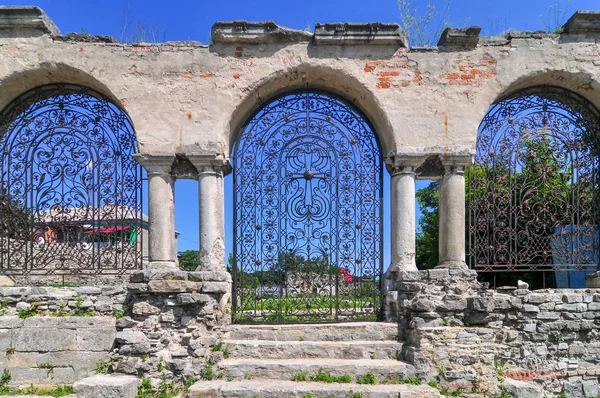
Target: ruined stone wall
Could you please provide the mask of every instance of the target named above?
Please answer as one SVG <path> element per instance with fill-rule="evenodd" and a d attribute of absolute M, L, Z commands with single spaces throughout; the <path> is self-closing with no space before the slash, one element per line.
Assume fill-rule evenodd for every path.
<path fill-rule="evenodd" d="M 131 275 L 131 283 L 115 286 L 64 288 L 40 287 L 0 287 L 0 372 L 7 368 L 12 376 L 10 385 L 15 386 L 69 384 L 96 372 L 97 365 L 103 365 L 104 371 L 129 374 L 145 377 L 183 381 L 185 376 L 196 377 L 204 370 L 205 357 L 220 338 L 222 327 L 229 324 L 231 319 L 231 276 L 225 272 L 139 271 Z"/>
<path fill-rule="evenodd" d="M 514 380 L 530 383 L 532 389 L 557 394 L 564 391 L 570 397 L 596 397 L 599 391 L 600 359 L 600 289 L 552 289 L 529 291 L 527 285 L 490 290 L 476 280 L 476 272 L 461 270 L 434 269 L 436 270 L 403 273 L 397 285 L 399 306 L 398 320 L 406 334 L 402 337 L 407 341 L 404 356 L 414 364 L 425 379 L 437 379 L 441 385 L 451 389 L 462 388 L 470 392 L 475 384 L 476 389 L 496 391 Z"/>
<path fill-rule="evenodd" d="M 126 289 L 122 286 L 109 286 L 97 287 L 92 286 L 75 288 L 31 287 L 0 287 L 0 370 L 8 369 L 12 378 L 9 385 L 16 386 L 70 384 L 95 370 L 99 361 L 108 361 L 116 337 L 115 315 L 123 311 L 126 298 Z"/>
<path fill-rule="evenodd" d="M 182 381 L 187 377 L 198 377 L 204 369 L 205 359 L 222 334 L 222 328 L 231 322 L 231 276 L 226 272 L 196 271 L 198 272 L 148 270 L 134 273 L 128 286 L 129 295 L 127 301 L 128 315 L 117 320 L 116 325 L 118 331 L 116 335 L 115 348 L 111 356 L 111 371 L 144 377 L 163 378 Z"/>

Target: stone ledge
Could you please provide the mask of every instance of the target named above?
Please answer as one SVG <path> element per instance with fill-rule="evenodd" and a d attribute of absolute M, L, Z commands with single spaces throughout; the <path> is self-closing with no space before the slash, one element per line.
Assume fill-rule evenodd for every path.
<path fill-rule="evenodd" d="M 282 43 L 307 42 L 311 39 L 313 33 L 305 31 L 290 29 L 281 26 L 272 21 L 260 22 L 250 22 L 242 20 L 234 21 L 220 21 L 215 23 L 212 27 L 211 32 L 211 36 L 213 43 L 226 44 L 259 44 Z"/>
<path fill-rule="evenodd" d="M 43 10 L 36 6 L 0 6 L 0 37 L 33 37 L 47 34 L 54 35 L 61 35 L 60 30 L 58 28 Z"/>
<path fill-rule="evenodd" d="M 600 11 L 576 11 L 563 27 L 565 34 L 575 35 L 576 34 L 591 35 L 596 36 L 600 35 Z"/>
<path fill-rule="evenodd" d="M 479 40 L 479 35 L 481 31 L 481 27 L 477 26 L 472 26 L 465 29 L 447 28 L 443 31 L 438 43 L 438 48 L 449 50 L 471 50 L 477 47 Z"/>
<path fill-rule="evenodd" d="M 332 23 L 316 24 L 313 42 L 316 45 L 322 44 L 327 45 L 363 44 L 376 45 L 394 45 L 402 48 L 406 48 L 408 43 L 408 39 L 405 33 L 397 23 L 387 23 L 373 22 L 371 23 Z"/>
<path fill-rule="evenodd" d="M 231 282 L 219 282 L 211 281 L 197 282 L 182 280 L 160 280 L 152 280 L 146 283 L 132 283 L 128 284 L 128 288 L 131 292 L 140 293 L 157 293 L 161 294 L 184 293 L 199 293 L 218 294 L 231 293 Z"/>
<path fill-rule="evenodd" d="M 142 270 L 133 272 L 130 276 L 130 282 L 134 284 L 153 281 L 163 280 L 171 280 L 199 282 L 231 282 L 232 280 L 231 275 L 226 271 L 185 271 L 176 269 L 162 270 Z"/>

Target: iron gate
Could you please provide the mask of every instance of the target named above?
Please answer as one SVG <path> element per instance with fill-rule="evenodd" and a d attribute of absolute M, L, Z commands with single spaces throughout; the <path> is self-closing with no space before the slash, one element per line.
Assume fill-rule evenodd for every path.
<path fill-rule="evenodd" d="M 379 144 L 366 118 L 339 98 L 321 92 L 301 91 L 279 97 L 260 109 L 244 127 L 233 154 L 235 199 L 234 260 L 234 321 L 239 323 L 254 322 L 319 322 L 375 319 L 381 314 L 382 234 L 382 168 Z"/>
<path fill-rule="evenodd" d="M 474 166 L 467 175 L 469 182 L 468 206 L 469 210 L 469 257 L 471 266 L 481 271 L 539 271 L 596 270 L 598 265 L 598 223 L 599 219 L 598 192 L 598 139 L 600 132 L 600 113 L 582 97 L 564 89 L 546 86 L 524 90 L 492 106 L 483 120 L 479 131 Z"/>
<path fill-rule="evenodd" d="M 20 96 L 0 115 L 0 147 L 2 151 L 0 165 L 0 274 L 15 275 L 65 275 L 120 274 L 141 266 L 142 196 L 142 169 L 132 156 L 136 149 L 136 139 L 132 124 L 127 115 L 106 98 L 90 89 L 69 85 L 49 85 L 39 87 Z"/>

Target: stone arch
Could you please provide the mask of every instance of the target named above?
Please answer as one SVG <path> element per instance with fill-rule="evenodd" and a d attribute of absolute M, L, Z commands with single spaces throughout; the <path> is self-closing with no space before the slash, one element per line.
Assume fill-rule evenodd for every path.
<path fill-rule="evenodd" d="M 119 275 L 141 267 L 142 251 L 142 168 L 133 157 L 138 145 L 132 121 L 118 102 L 87 86 L 68 83 L 52 83 L 33 87 L 10 101 L 0 113 L 0 194 L 4 208 L 0 238 L 3 255 L 0 259 L 0 268 L 6 273 L 19 276 L 66 275 Z"/>
<path fill-rule="evenodd" d="M 522 75 L 515 79 L 508 82 L 500 89 L 492 102 L 494 104 L 519 92 L 525 89 L 538 86 L 555 86 L 576 93 L 591 103 L 595 108 L 600 109 L 600 83 L 593 74 L 584 72 L 575 73 L 564 70 L 546 70 Z M 479 117 L 480 121 L 488 111 L 488 106 Z"/>
<path fill-rule="evenodd" d="M 45 62 L 34 68 L 13 73 L 0 80 L 0 110 L 4 109 L 15 99 L 35 87 L 53 84 L 70 84 L 89 88 L 101 94 L 107 98 L 116 106 L 126 113 L 127 113 L 120 101 L 105 84 L 92 76 L 88 73 L 64 63 L 57 63 Z"/>
<path fill-rule="evenodd" d="M 598 107 L 597 83 L 590 78 L 561 72 L 556 74 L 550 72 L 517 81 L 508 87 L 486 112 L 478 129 L 474 165 L 469 178 L 469 257 L 471 266 L 483 272 L 518 271 L 582 271 L 590 272 L 596 268 L 597 242 L 598 193 L 596 176 L 600 157 L 600 111 Z"/>
<path fill-rule="evenodd" d="M 347 321 L 361 319 L 379 319 L 381 315 L 381 277 L 383 272 L 382 233 L 383 172 L 380 145 L 370 123 L 358 108 L 334 94 L 321 90 L 307 89 L 285 92 L 262 106 L 245 125 L 232 155 L 234 192 L 234 321 L 286 322 Z M 273 293 L 273 288 L 281 293 L 281 298 L 276 300 L 282 307 L 263 310 L 264 301 L 258 302 L 253 298 Z"/>
<path fill-rule="evenodd" d="M 292 92 L 296 90 L 314 90 L 328 92 L 340 97 L 358 108 L 372 125 L 380 145 L 383 156 L 396 149 L 396 145 L 391 124 L 382 105 L 373 92 L 355 77 L 341 70 L 325 66 L 309 65 L 304 65 L 299 67 L 275 73 L 259 81 L 255 89 L 250 92 L 235 108 L 226 127 L 229 139 L 229 152 L 232 151 L 244 125 L 259 108 L 273 99 L 287 92 Z"/>

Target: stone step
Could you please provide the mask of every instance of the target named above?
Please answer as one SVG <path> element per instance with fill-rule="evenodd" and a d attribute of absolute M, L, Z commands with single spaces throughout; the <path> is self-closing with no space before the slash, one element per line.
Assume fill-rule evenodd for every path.
<path fill-rule="evenodd" d="M 257 358 L 261 359 L 306 358 L 369 359 L 399 359 L 404 344 L 393 341 L 283 341 L 261 340 L 224 340 L 223 345 L 229 349 L 231 358 Z"/>
<path fill-rule="evenodd" d="M 347 398 L 352 396 L 351 392 L 363 398 L 431 398 L 442 397 L 437 390 L 425 385 L 416 386 L 395 384 L 381 385 L 347 384 L 333 383 L 329 384 L 312 382 L 300 382 L 276 380 L 247 380 L 230 382 L 220 380 L 216 381 L 203 381 L 192 385 L 188 391 L 188 398 L 254 398 L 306 398 L 309 393 L 315 398 Z"/>
<path fill-rule="evenodd" d="M 397 360 L 385 359 L 340 359 L 318 358 L 267 359 L 246 358 L 242 359 L 225 359 L 215 365 L 216 373 L 222 372 L 225 377 L 232 377 L 238 379 L 246 379 L 259 378 L 281 380 L 293 380 L 295 374 L 307 372 L 309 377 L 321 370 L 328 372 L 333 376 L 340 376 L 347 374 L 351 376 L 353 381 L 369 373 L 373 373 L 379 383 L 385 380 L 399 379 L 416 374 L 412 365 Z"/>
<path fill-rule="evenodd" d="M 263 325 L 232 325 L 225 338 L 229 340 L 261 340 L 284 341 L 350 341 L 354 340 L 369 341 L 395 340 L 398 333 L 398 326 L 396 323 L 374 322 L 358 322 L 354 323 L 318 324 Z"/>

